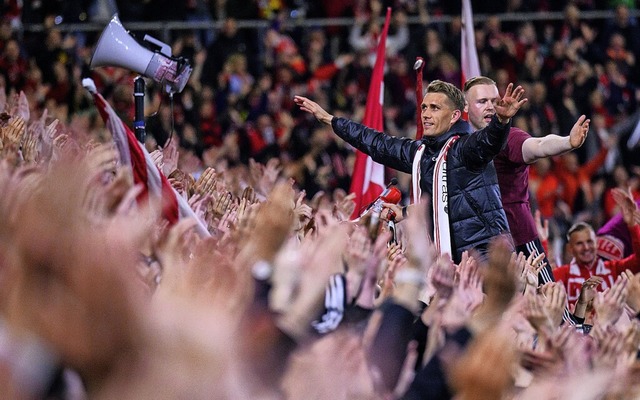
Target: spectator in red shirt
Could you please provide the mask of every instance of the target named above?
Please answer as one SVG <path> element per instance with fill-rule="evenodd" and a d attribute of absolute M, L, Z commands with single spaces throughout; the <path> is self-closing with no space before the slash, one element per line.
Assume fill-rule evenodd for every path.
<path fill-rule="evenodd" d="M 553 217 L 556 204 L 559 199 L 561 190 L 559 181 L 555 173 L 551 171 L 552 164 L 551 160 L 544 158 L 537 161 L 530 170 L 529 181 L 530 190 L 534 197 L 541 213 L 544 218 L 549 219 Z"/>
<path fill-rule="evenodd" d="M 568 205 L 572 212 L 576 209 L 576 205 L 581 189 L 585 203 L 589 203 L 593 200 L 591 195 L 590 184 L 591 178 L 604 163 L 608 152 L 608 145 L 602 148 L 596 156 L 583 165 L 580 165 L 576 153 L 567 153 L 561 156 L 561 161 L 560 168 L 556 168 L 555 172 L 563 188 L 562 193 L 562 199 Z"/>
<path fill-rule="evenodd" d="M 589 224 L 582 222 L 574 224 L 569 230 L 567 235 L 569 250 L 573 258 L 570 263 L 557 268 L 553 272 L 556 281 L 562 281 L 566 288 L 569 302 L 573 303 L 579 298 L 583 283 L 593 276 L 598 276 L 604 279 L 598 289 L 603 290 L 612 287 L 618 276 L 627 269 L 635 273 L 640 272 L 640 228 L 639 224 L 640 216 L 637 206 L 629 193 L 617 188 L 615 192 L 616 199 L 622 210 L 624 220 L 628 227 L 631 234 L 633 253 L 628 257 L 621 260 L 613 260 L 605 261 L 597 255 L 597 243 L 594 230 Z"/>
<path fill-rule="evenodd" d="M 630 177 L 626 168 L 622 165 L 618 163 L 613 170 L 612 175 L 614 185 L 605 191 L 603 199 L 603 206 L 607 219 L 613 218 L 620 210 L 615 201 L 613 194 L 615 188 L 625 189 L 630 188 L 634 200 L 640 199 L 640 177 L 635 176 Z"/>

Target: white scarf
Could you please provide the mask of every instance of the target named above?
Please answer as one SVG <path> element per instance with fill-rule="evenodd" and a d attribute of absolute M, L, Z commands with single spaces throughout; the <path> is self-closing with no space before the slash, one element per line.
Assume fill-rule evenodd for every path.
<path fill-rule="evenodd" d="M 434 240 L 437 250 L 441 255 L 448 254 L 452 256 L 450 228 L 449 224 L 448 205 L 447 170 L 447 153 L 459 136 L 456 135 L 449 138 L 441 150 L 435 162 L 432 194 L 433 198 L 432 204 L 433 210 Z M 412 172 L 412 184 L 413 188 L 414 204 L 419 204 L 421 195 L 420 183 L 420 163 L 426 145 L 422 144 L 414 156 Z"/>
<path fill-rule="evenodd" d="M 421 144 L 418 149 L 414 157 L 412 168 L 412 182 L 413 204 L 419 204 L 421 199 L 420 174 L 421 169 L 420 166 L 420 162 L 423 154 L 426 147 L 424 144 Z"/>

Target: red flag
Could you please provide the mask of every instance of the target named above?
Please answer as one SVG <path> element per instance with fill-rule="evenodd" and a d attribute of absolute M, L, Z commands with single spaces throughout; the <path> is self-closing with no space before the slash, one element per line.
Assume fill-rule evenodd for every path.
<path fill-rule="evenodd" d="M 355 199 L 356 205 L 352 218 L 357 218 L 364 207 L 373 202 L 385 187 L 384 178 L 384 166 L 375 162 L 364 153 L 357 151 L 350 191 L 356 195 Z M 379 131 L 383 131 L 383 116 L 382 112 L 384 80 L 385 48 L 391 13 L 391 9 L 387 8 L 386 18 L 377 48 L 377 54 L 367 98 L 366 107 L 362 124 Z"/>
<path fill-rule="evenodd" d="M 111 134 L 120 154 L 123 165 L 130 165 L 133 173 L 134 183 L 142 185 L 143 190 L 138 197 L 138 203 L 151 196 L 162 199 L 162 216 L 171 224 L 177 223 L 178 219 L 190 217 L 195 218 L 198 222 L 196 229 L 201 235 L 208 236 L 209 232 L 190 207 L 184 198 L 176 192 L 167 179 L 157 167 L 144 146 L 138 142 L 133 132 L 119 117 L 104 97 L 95 90 L 95 86 L 90 79 L 84 79 L 83 86 L 92 93 L 95 105 Z"/>
<path fill-rule="evenodd" d="M 462 0 L 462 21 L 461 44 L 461 53 L 462 75 L 461 80 L 463 84 L 468 79 L 481 75 L 478 56 L 475 41 L 475 34 L 474 29 L 472 8 L 469 0 Z"/>

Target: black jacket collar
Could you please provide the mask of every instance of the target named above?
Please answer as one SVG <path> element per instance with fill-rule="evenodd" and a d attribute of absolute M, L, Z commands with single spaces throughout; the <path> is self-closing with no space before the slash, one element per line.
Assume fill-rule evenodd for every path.
<path fill-rule="evenodd" d="M 459 119 L 447 132 L 439 136 L 435 137 L 429 137 L 423 136 L 422 140 L 425 145 L 429 148 L 434 149 L 438 149 L 442 147 L 451 136 L 456 135 L 465 135 L 471 133 L 473 131 L 469 123 L 465 120 Z"/>

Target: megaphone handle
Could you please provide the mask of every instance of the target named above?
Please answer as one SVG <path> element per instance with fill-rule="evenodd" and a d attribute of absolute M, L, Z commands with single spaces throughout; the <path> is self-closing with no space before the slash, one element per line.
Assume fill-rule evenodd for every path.
<path fill-rule="evenodd" d="M 134 129 L 137 140 L 141 143 L 145 143 L 146 130 L 145 126 L 144 113 L 144 105 L 145 87 L 145 83 L 143 77 L 139 76 L 134 79 L 134 100 L 135 110 Z"/>
<path fill-rule="evenodd" d="M 171 46 L 147 34 L 146 34 L 143 39 L 143 40 L 153 44 L 159 47 L 161 53 L 168 57 L 172 57 L 172 51 Z"/>

